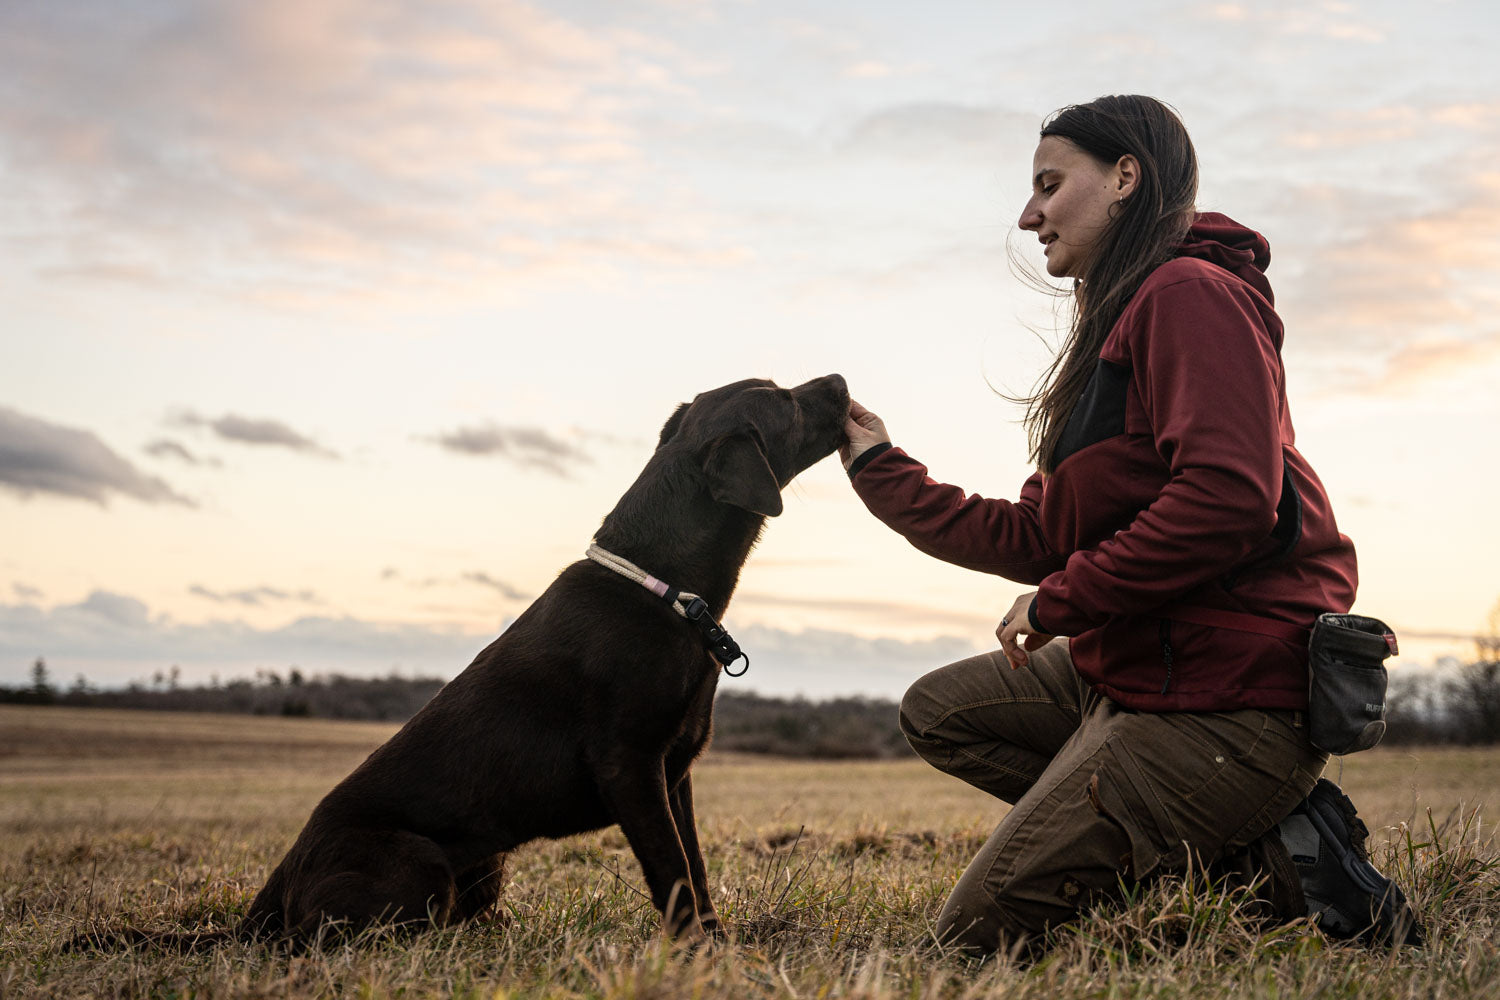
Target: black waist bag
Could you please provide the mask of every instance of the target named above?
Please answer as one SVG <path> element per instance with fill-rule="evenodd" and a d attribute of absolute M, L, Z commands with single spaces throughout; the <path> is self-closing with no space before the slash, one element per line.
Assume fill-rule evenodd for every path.
<path fill-rule="evenodd" d="M 1349 614 L 1325 613 L 1318 618 L 1311 632 L 1309 664 L 1309 719 L 1311 744 L 1330 754 L 1341 755 L 1366 750 L 1376 745 L 1384 734 L 1387 673 L 1383 660 L 1398 651 L 1394 632 L 1379 619 Z"/>

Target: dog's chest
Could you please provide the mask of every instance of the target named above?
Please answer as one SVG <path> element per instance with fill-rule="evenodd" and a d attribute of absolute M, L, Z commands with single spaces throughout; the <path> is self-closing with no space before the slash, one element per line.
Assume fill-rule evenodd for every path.
<path fill-rule="evenodd" d="M 716 670 L 699 685 L 690 698 L 671 750 L 671 755 L 692 757 L 701 752 L 710 738 L 713 701 L 718 675 Z"/>

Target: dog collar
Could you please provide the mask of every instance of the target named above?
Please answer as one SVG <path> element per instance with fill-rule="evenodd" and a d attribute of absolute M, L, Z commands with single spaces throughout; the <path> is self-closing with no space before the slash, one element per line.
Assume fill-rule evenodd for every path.
<path fill-rule="evenodd" d="M 588 558 L 604 567 L 641 585 L 666 602 L 679 614 L 697 627 L 710 651 L 728 676 L 735 677 L 743 676 L 749 670 L 750 660 L 729 633 L 709 614 L 706 602 L 698 595 L 681 591 L 630 562 L 603 549 L 596 544 L 591 544 L 585 553 Z M 731 671 L 730 666 L 741 657 L 745 660 L 744 667 L 737 672 Z"/>

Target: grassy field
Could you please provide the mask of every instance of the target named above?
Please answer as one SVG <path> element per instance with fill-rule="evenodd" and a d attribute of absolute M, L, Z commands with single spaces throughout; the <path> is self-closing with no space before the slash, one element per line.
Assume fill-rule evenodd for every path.
<path fill-rule="evenodd" d="M 186 955 L 156 951 L 63 952 L 60 945 L 83 928 L 129 924 L 154 929 L 217 927 L 234 923 L 322 794 L 396 728 L 386 724 L 0 706 L 0 998 L 41 996 L 290 997 L 788 997 L 792 998 L 1081 997 L 1500 997 L 1500 850 L 1488 819 L 1500 810 L 1500 751 L 1457 749 L 1377 750 L 1348 759 L 1340 778 L 1372 828 L 1376 862 L 1403 881 L 1429 928 L 1432 944 L 1391 954 L 1338 945 L 1302 925 L 1262 932 L 1241 918 L 1230 898 L 1169 882 L 1131 902 L 1090 914 L 1060 936 L 1048 959 L 1030 967 L 1004 959 L 977 966 L 931 945 L 929 928 L 951 884 L 1005 807 L 920 763 L 802 763 L 709 754 L 695 772 L 701 835 L 729 940 L 693 953 L 662 942 L 633 857 L 618 830 L 524 847 L 514 857 L 501 920 L 397 941 L 368 939 L 297 956 L 264 945 L 234 944 Z"/>

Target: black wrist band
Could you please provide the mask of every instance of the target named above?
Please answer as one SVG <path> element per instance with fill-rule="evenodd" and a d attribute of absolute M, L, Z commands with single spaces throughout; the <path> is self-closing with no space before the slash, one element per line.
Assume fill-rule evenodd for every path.
<path fill-rule="evenodd" d="M 848 475 L 851 480 L 872 460 L 893 447 L 892 442 L 881 442 L 862 452 L 851 464 L 848 470 Z"/>

